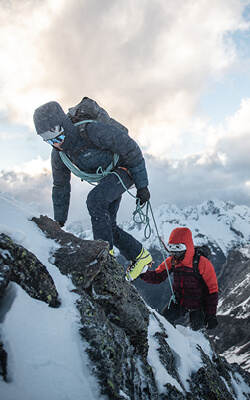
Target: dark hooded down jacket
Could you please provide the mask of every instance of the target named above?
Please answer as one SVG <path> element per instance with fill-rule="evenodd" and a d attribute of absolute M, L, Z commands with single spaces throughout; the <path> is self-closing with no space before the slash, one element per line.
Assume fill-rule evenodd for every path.
<path fill-rule="evenodd" d="M 64 142 L 61 147 L 66 154 L 77 167 L 81 170 L 88 173 L 95 173 L 100 166 L 104 171 L 113 161 L 114 153 L 119 154 L 119 160 L 117 166 L 126 168 L 132 177 L 137 189 L 147 187 L 148 181 L 144 158 L 140 149 L 136 142 L 128 135 L 127 129 L 119 129 L 118 126 L 123 126 L 116 123 L 110 125 L 100 122 L 95 121 L 86 125 L 75 126 L 57 102 L 50 102 L 36 109 L 34 116 L 34 121 L 38 135 L 58 125 L 62 126 L 65 129 L 66 135 Z M 69 208 L 71 185 L 70 186 L 71 172 L 64 164 L 60 158 L 58 150 L 53 149 L 51 158 L 52 162 L 53 186 L 52 195 L 54 210 L 54 220 L 66 222 Z M 80 133 L 86 129 L 83 136 Z M 83 140 L 87 135 L 87 140 Z"/>
<path fill-rule="evenodd" d="M 185 258 L 179 264 L 175 264 L 174 273 L 173 290 L 175 294 L 177 302 L 188 309 L 203 309 L 206 314 L 216 314 L 216 310 L 218 302 L 218 287 L 217 280 L 213 265 L 209 260 L 202 256 L 200 258 L 198 268 L 203 280 L 196 276 L 193 269 L 193 259 L 195 252 L 191 231 L 187 228 L 177 228 L 172 231 L 169 239 L 169 243 L 176 244 L 181 243 L 185 244 L 187 249 L 185 254 Z M 141 279 L 148 283 L 154 284 L 158 284 L 166 280 L 167 276 L 166 264 L 170 274 L 172 271 L 172 257 L 168 257 L 155 271 L 148 270 L 146 273 L 141 275 Z"/>
<path fill-rule="evenodd" d="M 148 186 L 148 182 L 145 162 L 140 149 L 136 143 L 128 134 L 113 126 L 97 122 L 94 122 L 87 125 L 88 144 L 85 143 L 78 133 L 67 135 L 64 142 L 61 147 L 75 165 L 81 170 L 88 173 L 95 173 L 100 165 L 104 170 L 112 163 L 114 154 L 116 152 L 119 156 L 117 167 L 121 166 L 127 168 L 133 179 L 137 189 Z M 70 196 L 70 182 L 71 172 L 64 164 L 61 159 L 57 150 L 53 148 L 52 153 L 52 159 L 53 188 L 52 195 L 54 210 L 54 218 L 58 221 L 66 221 L 68 213 Z M 84 129 L 83 125 L 76 129 Z M 86 145 L 88 147 L 83 150 Z"/>

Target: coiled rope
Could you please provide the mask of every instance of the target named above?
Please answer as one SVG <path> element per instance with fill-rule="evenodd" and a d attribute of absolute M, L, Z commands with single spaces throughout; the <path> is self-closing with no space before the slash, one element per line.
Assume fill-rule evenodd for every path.
<path fill-rule="evenodd" d="M 157 237 L 159 241 L 161 253 L 164 261 L 168 277 L 171 292 L 171 296 L 168 305 L 168 309 L 170 306 L 172 301 L 176 304 L 176 300 L 168 268 L 165 257 L 163 243 L 160 236 L 152 208 L 150 201 L 148 200 L 144 205 L 140 206 L 139 202 L 140 202 L 138 198 L 131 193 L 126 187 L 123 182 L 120 176 L 114 171 L 110 172 L 113 173 L 117 176 L 127 193 L 135 199 L 136 199 L 136 208 L 134 212 L 133 213 L 133 219 L 135 223 L 141 223 L 145 224 L 144 235 L 145 239 L 149 239 L 151 235 L 152 231 L 150 224 L 149 213 L 149 209 L 150 209 L 157 236 Z M 144 214 L 143 209 L 146 205 L 146 211 Z"/>

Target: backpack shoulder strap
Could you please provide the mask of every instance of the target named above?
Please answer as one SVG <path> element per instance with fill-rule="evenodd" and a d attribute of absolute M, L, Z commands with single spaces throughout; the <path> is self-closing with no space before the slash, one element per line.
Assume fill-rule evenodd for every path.
<path fill-rule="evenodd" d="M 81 138 L 85 141 L 86 145 L 87 146 L 84 146 L 83 150 L 85 150 L 89 147 L 95 147 L 91 141 L 87 133 L 87 129 L 86 129 L 88 124 L 92 123 L 96 123 L 98 121 L 90 119 L 89 120 L 85 120 L 78 122 L 73 125 L 77 126 L 84 125 L 81 130 L 80 128 L 78 132 L 78 133 Z"/>
<path fill-rule="evenodd" d="M 193 269 L 195 274 L 198 279 L 203 280 L 202 276 L 199 271 L 198 267 L 200 259 L 200 254 L 197 252 L 196 251 L 193 259 Z"/>

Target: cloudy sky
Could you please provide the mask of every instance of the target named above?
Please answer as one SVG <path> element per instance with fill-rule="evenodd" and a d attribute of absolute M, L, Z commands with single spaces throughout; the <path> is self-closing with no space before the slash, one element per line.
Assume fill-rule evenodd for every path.
<path fill-rule="evenodd" d="M 37 203 L 41 212 L 51 213 L 51 192 L 50 149 L 35 133 L 33 122 L 34 109 L 47 101 L 56 100 L 61 104 L 65 111 L 76 104 L 85 96 L 93 98 L 115 118 L 128 127 L 130 134 L 140 145 L 146 158 L 150 182 L 151 200 L 153 207 L 165 203 L 174 203 L 181 207 L 198 204 L 210 198 L 233 201 L 250 206 L 250 0 L 119 0 L 0 0 L 0 83 L 1 87 L 0 106 L 0 159 L 1 191 L 9 192 L 24 201 Z M 72 182 L 72 195 L 71 219 L 82 218 L 86 215 L 85 199 L 90 187 L 74 178 Z M 127 196 L 121 215 L 127 218 L 134 204 Z"/>

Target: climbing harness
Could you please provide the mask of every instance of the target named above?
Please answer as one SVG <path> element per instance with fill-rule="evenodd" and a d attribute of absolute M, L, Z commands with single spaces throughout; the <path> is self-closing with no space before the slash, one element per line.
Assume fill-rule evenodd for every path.
<path fill-rule="evenodd" d="M 120 157 L 116 154 L 114 154 L 114 161 L 103 171 L 102 167 L 99 167 L 96 172 L 92 174 L 81 171 L 75 164 L 73 164 L 66 154 L 62 152 L 58 152 L 63 162 L 71 171 L 74 175 L 85 181 L 86 181 L 91 184 L 97 183 L 101 181 L 104 177 L 113 172 L 112 170 L 117 163 Z"/>
<path fill-rule="evenodd" d="M 59 152 L 60 157 L 63 162 L 72 173 L 79 178 L 91 184 L 99 183 L 102 179 L 110 173 L 111 173 L 112 169 L 116 166 L 119 159 L 119 155 L 115 153 L 114 154 L 114 158 L 112 163 L 103 171 L 102 167 L 99 167 L 96 172 L 97 173 L 87 173 L 82 171 L 74 164 L 72 162 L 66 154 L 62 152 Z M 84 120 L 74 124 L 76 126 L 78 126 L 85 123 L 85 124 L 94 122 L 94 120 Z"/>

